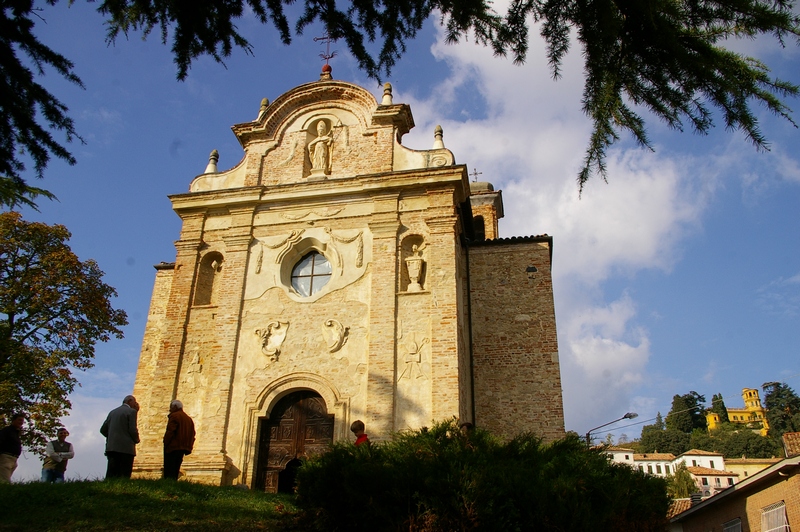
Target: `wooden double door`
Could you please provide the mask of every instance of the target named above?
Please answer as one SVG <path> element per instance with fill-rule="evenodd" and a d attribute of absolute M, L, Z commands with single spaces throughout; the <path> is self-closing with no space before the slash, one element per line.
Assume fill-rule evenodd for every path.
<path fill-rule="evenodd" d="M 321 396 L 315 392 L 304 390 L 291 393 L 280 400 L 273 409 L 269 417 L 260 419 L 258 452 L 256 460 L 256 488 L 268 492 L 292 492 L 294 485 L 294 473 L 301 460 L 309 456 L 326 451 L 332 443 L 334 418 L 333 414 L 328 414 L 325 402 Z"/>

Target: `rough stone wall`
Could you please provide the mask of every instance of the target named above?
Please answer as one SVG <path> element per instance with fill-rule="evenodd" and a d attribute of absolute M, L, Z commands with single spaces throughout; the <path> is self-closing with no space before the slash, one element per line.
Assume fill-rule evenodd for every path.
<path fill-rule="evenodd" d="M 547 237 L 495 242 L 469 247 L 469 266 L 474 374 L 475 424 L 507 438 L 524 431 L 532 431 L 549 441 L 564 436 L 563 408 L 551 272 L 551 240 Z"/>

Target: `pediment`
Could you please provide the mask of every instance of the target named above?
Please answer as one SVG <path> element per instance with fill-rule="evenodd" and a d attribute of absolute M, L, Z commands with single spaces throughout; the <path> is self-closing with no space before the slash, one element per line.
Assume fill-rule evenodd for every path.
<path fill-rule="evenodd" d="M 415 126 L 409 105 L 391 103 L 391 90 L 381 103 L 366 89 L 347 82 L 327 80 L 302 85 L 287 92 L 271 103 L 265 102 L 255 121 L 235 125 L 231 128 L 245 151 L 242 161 L 235 168 L 220 172 L 212 167 L 192 182 L 190 191 L 195 192 L 252 186 L 296 185 L 304 182 L 346 178 L 395 171 L 455 164 L 453 154 L 442 146 L 431 150 L 411 150 L 401 145 L 402 136 Z"/>

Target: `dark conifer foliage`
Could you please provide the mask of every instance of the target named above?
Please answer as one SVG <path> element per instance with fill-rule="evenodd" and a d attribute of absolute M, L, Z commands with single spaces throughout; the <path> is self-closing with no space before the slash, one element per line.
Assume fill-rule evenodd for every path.
<path fill-rule="evenodd" d="M 765 394 L 764 399 L 764 403 L 767 410 L 767 418 L 769 426 L 769 436 L 779 440 L 785 432 L 795 432 L 800 431 L 800 398 L 791 387 L 785 383 L 775 382 L 762 384 L 762 388 Z"/>
<path fill-rule="evenodd" d="M 389 72 L 431 15 L 445 28 L 447 43 L 470 38 L 519 64 L 525 61 L 530 44 L 530 23 L 538 22 L 554 79 L 560 76 L 562 60 L 576 41 L 583 55 L 585 77 L 583 109 L 594 124 L 578 180 L 580 190 L 592 175 L 606 176 L 606 151 L 626 131 L 641 145 L 650 147 L 640 109 L 646 110 L 679 131 L 687 127 L 704 134 L 714 125 L 715 111 L 726 128 L 741 130 L 759 150 L 769 148 L 752 108 L 759 105 L 792 122 L 785 98 L 799 94 L 800 86 L 772 77 L 766 64 L 726 49 L 725 40 L 773 35 L 780 44 L 800 38 L 800 18 L 795 9 L 795 0 L 599 0 L 587 3 L 574 0 L 512 0 L 505 13 L 497 13 L 486 0 L 362 0 L 356 1 L 306 0 L 296 9 L 292 0 L 102 0 L 97 9 L 107 17 L 109 41 L 137 31 L 146 36 L 156 31 L 164 44 L 170 41 L 180 80 L 187 76 L 193 60 L 206 54 L 221 62 L 237 48 L 252 54 L 251 44 L 236 23 L 251 15 L 264 25 L 273 27 L 285 45 L 316 21 L 322 24 L 331 38 L 343 40 L 363 70 L 376 80 Z M 24 179 L 23 153 L 33 158 L 36 175 L 40 176 L 51 154 L 74 164 L 72 154 L 52 136 L 51 130 L 65 134 L 67 143 L 78 137 L 65 106 L 34 80 L 34 74 L 17 56 L 18 51 L 27 55 L 39 76 L 47 65 L 71 82 L 81 85 L 69 60 L 40 43 L 31 32 L 37 12 L 31 0 L 2 0 L 0 19 L 0 165 L 0 202 L 9 205 L 32 202 L 37 195 L 50 196 L 46 191 L 28 186 Z"/>

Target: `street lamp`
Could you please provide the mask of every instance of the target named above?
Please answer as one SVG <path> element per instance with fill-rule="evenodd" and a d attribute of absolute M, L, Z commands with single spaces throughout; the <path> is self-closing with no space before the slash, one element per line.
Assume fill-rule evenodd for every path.
<path fill-rule="evenodd" d="M 591 433 L 599 429 L 625 419 L 633 419 L 639 416 L 634 412 L 628 412 L 622 417 L 609 422 L 594 428 L 590 429 L 586 434 L 586 439 L 587 447 L 591 447 L 591 442 L 590 437 Z"/>

